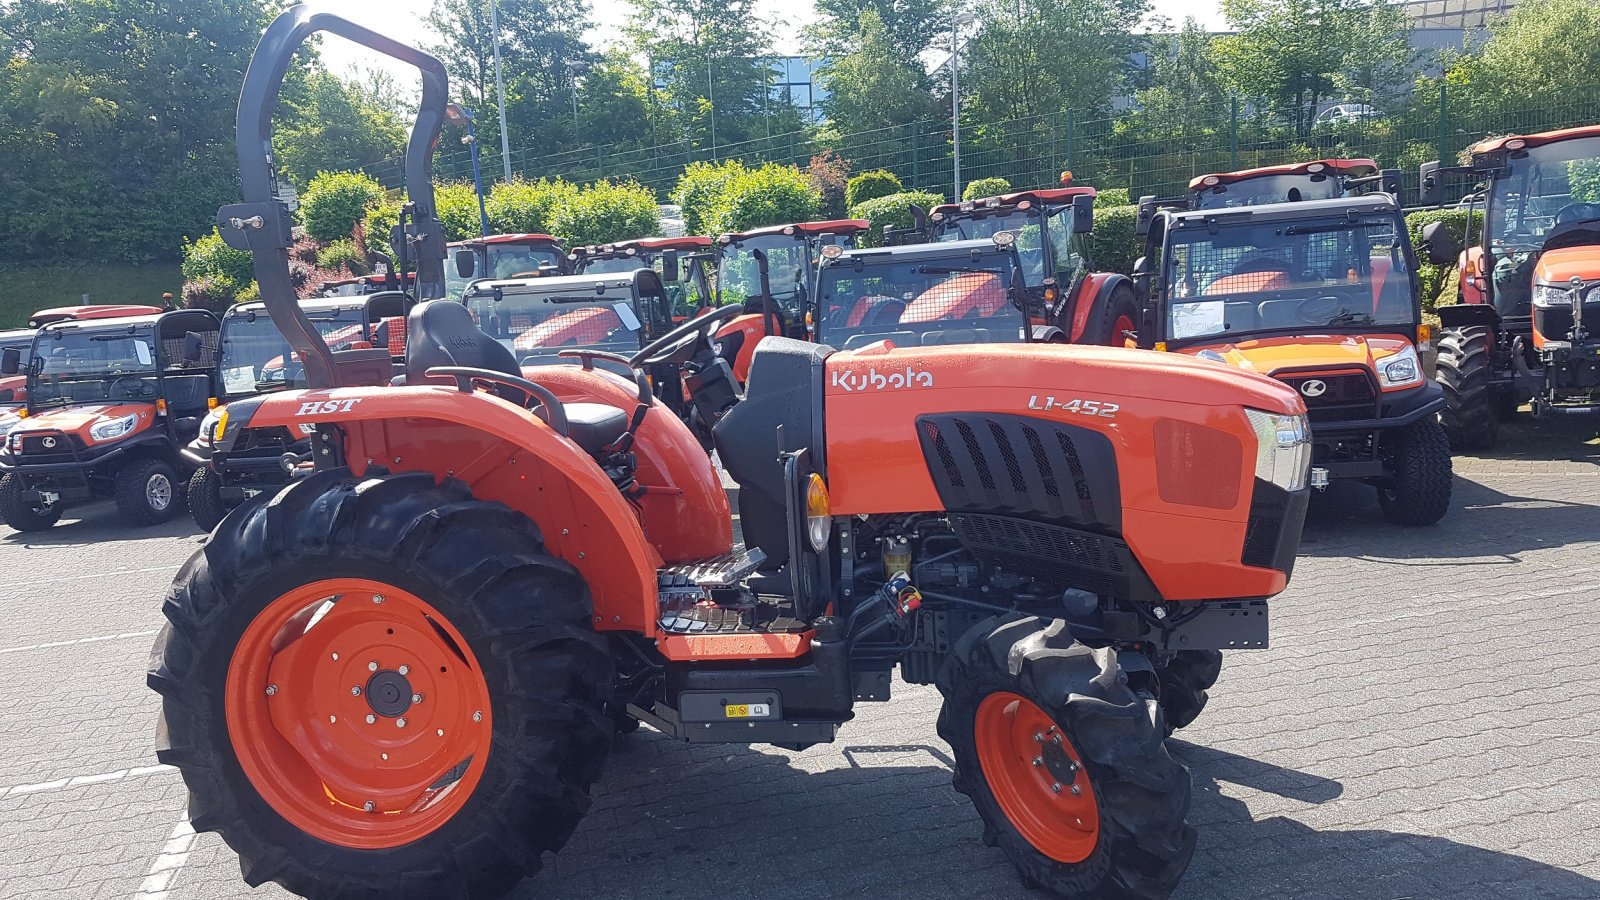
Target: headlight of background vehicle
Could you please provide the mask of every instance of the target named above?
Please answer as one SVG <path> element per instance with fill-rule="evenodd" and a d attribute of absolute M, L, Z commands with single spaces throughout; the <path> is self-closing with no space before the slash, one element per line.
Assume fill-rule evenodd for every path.
<path fill-rule="evenodd" d="M 1413 386 L 1422 382 L 1423 378 L 1419 358 L 1414 348 L 1408 345 L 1403 351 L 1378 361 L 1376 366 L 1380 383 L 1383 388 L 1388 389 Z"/>
<path fill-rule="evenodd" d="M 1306 484 L 1311 456 L 1310 433 L 1304 416 L 1275 414 L 1247 408 L 1244 411 L 1257 437 L 1256 477 L 1269 482 L 1287 491 L 1301 490 Z"/>
<path fill-rule="evenodd" d="M 1569 306 L 1571 302 L 1570 288 L 1545 285 L 1534 285 L 1532 299 L 1534 304 L 1547 307 L 1554 306 Z"/>
<path fill-rule="evenodd" d="M 198 434 L 199 443 L 210 444 L 215 440 L 214 430 L 218 421 L 220 409 L 215 408 L 208 411 L 201 423 Z"/>
<path fill-rule="evenodd" d="M 124 436 L 132 430 L 138 421 L 138 414 L 130 414 L 126 416 L 101 422 L 91 427 L 89 431 L 90 438 L 95 441 L 103 441 L 110 440 Z"/>

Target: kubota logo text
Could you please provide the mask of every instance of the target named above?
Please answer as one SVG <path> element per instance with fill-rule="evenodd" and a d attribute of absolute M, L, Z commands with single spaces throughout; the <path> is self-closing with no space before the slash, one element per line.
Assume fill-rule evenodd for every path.
<path fill-rule="evenodd" d="M 349 412 L 353 407 L 361 402 L 361 398 L 342 400 L 316 401 L 301 403 L 295 415 L 300 417 Z"/>
<path fill-rule="evenodd" d="M 867 373 L 858 374 L 850 370 L 835 370 L 832 374 L 832 386 L 848 392 L 872 390 L 877 391 L 912 387 L 931 388 L 934 384 L 932 372 L 916 371 L 908 366 L 903 372 L 897 371 L 886 374 L 877 372 L 875 367 L 869 369 Z"/>

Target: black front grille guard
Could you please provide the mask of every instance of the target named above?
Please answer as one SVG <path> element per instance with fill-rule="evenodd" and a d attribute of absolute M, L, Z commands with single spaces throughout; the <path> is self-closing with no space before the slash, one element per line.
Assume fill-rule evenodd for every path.
<path fill-rule="evenodd" d="M 299 306 L 290 278 L 288 251 L 292 244 L 290 209 L 278 192 L 271 151 L 272 123 L 283 79 L 299 47 L 315 33 L 329 32 L 416 67 L 422 75 L 420 107 L 406 149 L 404 171 L 411 220 L 396 237 L 416 263 L 415 296 L 423 298 L 444 297 L 445 234 L 437 216 L 432 183 L 431 157 L 444 122 L 448 95 L 447 74 L 439 59 L 331 14 L 300 4 L 279 15 L 262 35 L 246 75 L 237 113 L 237 144 L 244 202 L 222 207 L 216 223 L 229 246 L 254 253 L 254 270 L 261 296 L 276 326 L 304 363 L 308 387 L 318 389 L 361 383 L 388 369 L 390 361 L 387 349 L 332 351 Z"/>

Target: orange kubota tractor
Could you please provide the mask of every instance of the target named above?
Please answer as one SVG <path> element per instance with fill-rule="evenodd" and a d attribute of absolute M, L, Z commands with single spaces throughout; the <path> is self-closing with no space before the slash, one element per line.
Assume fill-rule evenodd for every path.
<path fill-rule="evenodd" d="M 1443 201 L 1445 176 L 1468 176 L 1487 185 L 1481 207 L 1475 199 L 1468 208 L 1483 210 L 1483 221 L 1460 256 L 1458 303 L 1437 307 L 1443 330 L 1439 343 L 1438 376 L 1450 402 L 1443 416 L 1453 447 L 1484 450 L 1496 444 L 1499 421 L 1510 417 L 1527 400 L 1534 415 L 1600 412 L 1600 195 L 1594 174 L 1600 170 L 1600 124 L 1558 131 L 1485 140 L 1470 148 L 1471 163 L 1453 168 L 1427 162 L 1421 169 L 1423 205 L 1438 205 Z"/>
<path fill-rule="evenodd" d="M 217 439 L 223 448 L 280 427 L 312 431 L 314 468 L 285 488 L 234 509 L 174 580 L 147 680 L 163 696 L 158 757 L 182 771 L 194 829 L 219 832 L 239 856 L 247 882 L 273 881 L 308 897 L 496 897 L 510 890 L 574 833 L 617 731 L 641 721 L 678 740 L 803 746 L 832 740 L 860 700 L 888 700 L 894 670 L 945 695 L 937 728 L 953 748 L 956 787 L 972 799 L 986 835 L 1029 881 L 1071 898 L 1165 898 L 1194 852 L 1188 775 L 1163 746 L 1166 729 L 1194 717 L 1216 670 L 1172 665 L 1179 652 L 1265 646 L 1269 599 L 1287 585 L 1306 501 L 1305 407 L 1281 382 L 1198 361 L 1120 349 L 1020 344 L 895 348 L 883 341 L 852 351 L 770 337 L 754 352 L 746 395 L 714 428 L 720 458 L 737 483 L 745 547 L 735 545 L 726 495 L 711 460 L 679 419 L 657 407 L 643 381 L 570 364 L 525 369 L 456 302 L 423 301 L 411 312 L 403 382 L 391 387 L 387 350 L 330 350 L 294 301 L 289 281 L 290 213 L 274 193 L 269 128 L 281 78 L 305 39 L 328 30 L 418 66 L 424 82 L 406 161 L 420 294 L 442 295 L 444 241 L 434 208 L 429 161 L 447 103 L 446 71 L 438 60 L 332 16 L 294 7 L 269 26 L 247 74 L 237 124 L 245 201 L 218 214 L 230 245 L 252 251 L 264 303 L 306 367 L 310 388 L 240 400 Z M 730 305 L 661 333 L 632 357 L 633 366 L 720 364 L 711 338 L 741 308 Z"/>
<path fill-rule="evenodd" d="M 1067 187 L 1055 189 L 1026 191 L 938 206 L 928 214 L 927 230 L 935 241 L 956 241 L 989 238 L 1001 231 L 1013 231 L 1022 260 L 1029 297 L 1041 320 L 1059 330 L 1061 340 L 1072 343 L 1120 346 L 1138 327 L 1139 305 L 1133 283 L 1123 275 L 1093 272 L 1086 237 L 1093 227 L 1094 187 Z"/>

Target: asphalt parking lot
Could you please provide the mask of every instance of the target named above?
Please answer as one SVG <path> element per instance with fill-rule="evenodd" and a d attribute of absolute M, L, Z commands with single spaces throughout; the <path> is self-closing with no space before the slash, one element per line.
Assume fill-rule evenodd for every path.
<path fill-rule="evenodd" d="M 1600 671 L 1600 452 L 1592 422 L 1532 422 L 1523 418 L 1494 457 L 1457 459 L 1456 509 L 1434 529 L 1384 525 L 1368 492 L 1336 491 L 1316 499 L 1292 587 L 1275 602 L 1272 650 L 1230 655 L 1208 710 L 1170 745 L 1193 771 L 1199 848 L 1179 898 L 1600 898 Z M 236 858 L 218 838 L 188 832 L 181 779 L 152 756 L 157 699 L 143 681 L 166 584 L 201 539 L 186 519 L 143 531 L 114 525 L 110 506 L 96 506 L 41 536 L 0 531 L 5 626 L 0 656 L 0 898 L 199 898 L 284 896 L 275 886 L 251 892 L 240 879 Z M 1030 897 L 998 850 L 983 846 L 976 813 L 950 786 L 948 748 L 935 736 L 936 691 L 901 685 L 894 703 L 864 706 L 836 743 L 807 750 L 679 745 L 645 729 L 620 741 L 591 813 L 565 852 L 518 893 L 524 898 Z"/>

